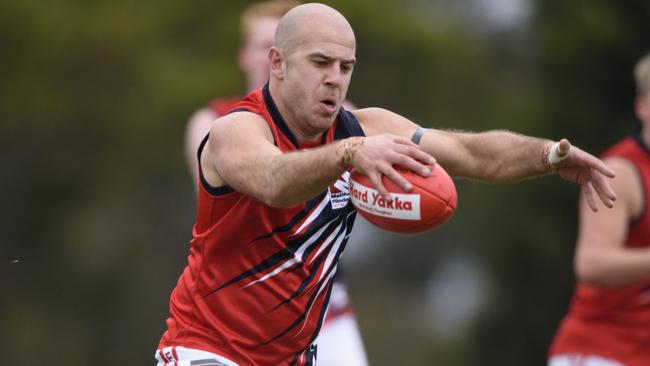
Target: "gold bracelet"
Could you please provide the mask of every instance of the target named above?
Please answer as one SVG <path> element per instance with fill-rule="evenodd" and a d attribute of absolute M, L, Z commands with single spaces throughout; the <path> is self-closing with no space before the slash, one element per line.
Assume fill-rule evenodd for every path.
<path fill-rule="evenodd" d="M 337 154 L 340 167 L 346 170 L 352 167 L 352 161 L 356 152 L 363 143 L 365 139 L 362 137 L 352 137 L 344 140 L 339 145 L 337 149 Z"/>

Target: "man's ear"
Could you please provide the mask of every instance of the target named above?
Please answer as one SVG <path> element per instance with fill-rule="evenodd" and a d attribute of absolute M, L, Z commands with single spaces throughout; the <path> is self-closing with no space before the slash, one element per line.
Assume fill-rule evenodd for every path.
<path fill-rule="evenodd" d="M 271 75 L 280 80 L 284 79 L 285 67 L 285 63 L 283 51 L 276 47 L 271 47 L 268 54 L 270 70 Z"/>

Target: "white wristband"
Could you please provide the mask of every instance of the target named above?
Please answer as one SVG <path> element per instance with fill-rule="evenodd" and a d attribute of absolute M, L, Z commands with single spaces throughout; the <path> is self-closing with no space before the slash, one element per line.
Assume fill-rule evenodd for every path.
<path fill-rule="evenodd" d="M 559 154 L 560 144 L 559 142 L 555 142 L 551 147 L 549 150 L 548 155 L 548 162 L 553 165 L 557 164 L 563 160 L 568 156 L 570 151 L 562 155 Z"/>

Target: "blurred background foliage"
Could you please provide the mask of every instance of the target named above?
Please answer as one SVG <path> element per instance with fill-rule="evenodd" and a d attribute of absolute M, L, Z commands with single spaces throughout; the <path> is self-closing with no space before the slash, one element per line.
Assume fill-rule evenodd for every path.
<path fill-rule="evenodd" d="M 154 349 L 164 328 L 169 295 L 185 263 L 195 207 L 194 191 L 181 153 L 185 123 L 192 112 L 217 95 L 237 95 L 245 86 L 234 61 L 239 38 L 238 14 L 250 1 L 154 1 L 4 0 L 0 3 L 0 162 L 1 214 L 0 279 L 0 354 L 7 365 L 152 365 Z M 650 1 L 419 0 L 326 0 L 346 15 L 357 33 L 359 61 L 348 96 L 358 106 L 385 106 L 429 127 L 471 130 L 505 129 L 557 139 L 564 137 L 596 154 L 634 128 L 632 66 L 648 50 Z M 427 235 L 404 237 L 362 229 L 344 257 L 347 278 L 372 365 L 485 365 L 544 365 L 546 348 L 568 302 L 573 280 L 571 268 L 578 189 L 553 176 L 511 185 L 491 185 L 458 179 L 459 208 L 454 218 L 442 228 Z"/>

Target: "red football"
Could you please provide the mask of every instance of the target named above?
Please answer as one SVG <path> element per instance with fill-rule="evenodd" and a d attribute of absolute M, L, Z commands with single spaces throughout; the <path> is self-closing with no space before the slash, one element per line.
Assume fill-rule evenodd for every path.
<path fill-rule="evenodd" d="M 401 233 L 415 233 L 422 232 L 436 228 L 448 220 L 453 214 L 457 206 L 457 194 L 454 183 L 446 171 L 439 165 L 435 163 L 431 175 L 423 177 L 409 170 L 399 169 L 397 171 L 413 185 L 411 192 L 406 192 L 384 175 L 383 184 L 391 194 L 393 202 L 386 202 L 374 187 L 368 177 L 354 170 L 350 177 L 350 183 L 351 199 L 358 212 L 371 223 L 386 230 Z"/>

